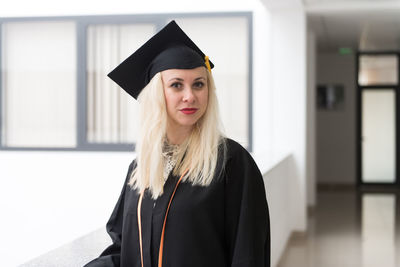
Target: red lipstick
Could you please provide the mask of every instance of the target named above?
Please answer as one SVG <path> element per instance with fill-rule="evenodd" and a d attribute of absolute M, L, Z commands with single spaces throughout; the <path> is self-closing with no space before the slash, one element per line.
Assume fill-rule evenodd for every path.
<path fill-rule="evenodd" d="M 197 108 L 186 108 L 179 110 L 183 113 L 188 115 L 193 114 L 197 111 Z"/>

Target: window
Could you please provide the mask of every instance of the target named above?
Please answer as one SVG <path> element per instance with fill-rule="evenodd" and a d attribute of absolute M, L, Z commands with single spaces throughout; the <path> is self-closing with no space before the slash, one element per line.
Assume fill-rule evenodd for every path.
<path fill-rule="evenodd" d="M 75 23 L 67 21 L 45 22 L 11 22 L 2 24 L 2 43 L 1 47 L 2 63 L 2 105 L 2 145 L 6 147 L 76 147 L 76 55 L 76 40 Z"/>
<path fill-rule="evenodd" d="M 398 76 L 397 72 L 398 66 L 397 57 L 394 55 L 361 55 L 359 58 L 359 62 L 360 66 L 358 83 L 363 86 L 373 85 L 380 84 L 398 84 Z"/>
<path fill-rule="evenodd" d="M 137 137 L 138 123 L 137 102 L 110 80 L 107 75 L 117 64 L 127 57 L 170 20 L 175 19 L 215 64 L 213 72 L 216 83 L 221 115 L 226 134 L 251 149 L 251 13 L 243 12 L 216 14 L 178 14 L 102 16 L 55 18 L 36 18 L 32 21 L 21 18 L 0 19 L 1 30 L 0 41 L 1 72 L 0 77 L 0 132 L 0 149 L 15 150 L 27 149 L 44 150 L 115 150 L 131 151 Z"/>

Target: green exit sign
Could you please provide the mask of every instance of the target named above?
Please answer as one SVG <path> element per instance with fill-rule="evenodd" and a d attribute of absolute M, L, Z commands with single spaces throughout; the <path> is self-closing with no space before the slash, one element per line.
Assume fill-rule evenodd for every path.
<path fill-rule="evenodd" d="M 339 54 L 342 55 L 349 55 L 353 53 L 353 52 L 352 48 L 345 47 L 341 47 L 340 49 L 339 47 Z"/>

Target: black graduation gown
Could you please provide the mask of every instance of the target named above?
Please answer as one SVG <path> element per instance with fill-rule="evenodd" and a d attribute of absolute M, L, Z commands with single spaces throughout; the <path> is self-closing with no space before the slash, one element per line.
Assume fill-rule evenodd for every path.
<path fill-rule="evenodd" d="M 221 168 L 219 163 L 213 182 L 207 187 L 195 186 L 187 182 L 182 182 L 178 187 L 172 202 L 166 223 L 163 258 L 163 267 L 261 267 L 270 266 L 270 236 L 269 215 L 264 186 L 263 178 L 251 155 L 240 145 L 233 140 L 227 139 L 227 157 L 224 171 L 220 172 Z M 140 249 L 138 233 L 137 208 L 139 194 L 128 186 L 126 181 L 118 201 L 107 224 L 107 230 L 113 242 L 98 258 L 84 266 L 89 267 L 108 267 L 112 266 L 133 267 L 140 267 Z M 156 201 L 151 198 L 149 192 L 145 192 L 141 209 L 144 267 L 156 267 L 158 263 L 158 253 L 163 222 L 168 202 L 179 177 L 170 175 L 164 186 L 164 192 Z M 133 161 L 129 168 L 127 179 L 136 165 Z"/>

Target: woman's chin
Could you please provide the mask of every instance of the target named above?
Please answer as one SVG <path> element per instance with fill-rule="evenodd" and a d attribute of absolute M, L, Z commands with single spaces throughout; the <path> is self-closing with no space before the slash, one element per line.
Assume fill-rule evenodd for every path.
<path fill-rule="evenodd" d="M 193 127 L 196 123 L 199 120 L 196 118 L 186 118 L 182 119 L 178 121 L 176 121 L 176 125 L 179 127 Z"/>

